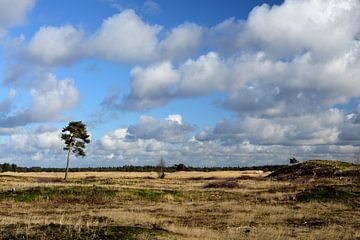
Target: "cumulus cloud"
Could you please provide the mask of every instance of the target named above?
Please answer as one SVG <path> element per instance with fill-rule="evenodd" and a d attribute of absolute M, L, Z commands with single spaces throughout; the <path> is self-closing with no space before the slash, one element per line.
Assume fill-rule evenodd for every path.
<path fill-rule="evenodd" d="M 280 5 L 271 7 L 265 4 L 253 9 L 246 20 L 229 19 L 207 30 L 207 34 L 209 47 L 218 51 L 203 55 L 194 60 L 188 60 L 176 68 L 171 65 L 171 72 L 179 77 L 159 82 L 157 77 L 145 68 L 141 68 L 144 72 L 148 72 L 146 79 L 139 75 L 131 75 L 131 93 L 124 99 L 125 107 L 136 110 L 143 108 L 156 107 L 176 99 L 205 95 L 217 91 L 223 92 L 226 97 L 221 105 L 231 111 L 237 112 L 240 116 L 273 117 L 304 114 L 309 112 L 324 111 L 338 104 L 343 104 L 360 95 L 359 79 L 360 73 L 360 28 L 358 24 L 360 17 L 360 1 L 353 0 L 345 1 L 340 4 L 336 1 L 315 1 L 311 0 L 303 1 L 289 0 Z M 137 84 L 144 82 L 159 91 L 154 92 L 149 90 L 141 84 Z M 154 65 L 158 71 L 163 71 L 158 65 Z M 155 69 L 153 64 L 149 69 Z"/>
<path fill-rule="evenodd" d="M 181 115 L 170 115 L 163 121 L 150 116 L 142 116 L 137 123 L 113 131 L 101 137 L 92 150 L 93 156 L 128 164 L 156 163 L 161 156 L 171 158 L 172 163 L 183 161 L 192 165 L 226 165 L 279 163 L 279 159 L 287 160 L 290 155 L 306 158 L 340 158 L 349 160 L 360 142 L 359 126 L 360 116 L 358 109 L 350 114 L 339 110 L 339 105 L 349 103 L 360 96 L 360 4 L 357 0 L 336 1 L 310 0 L 288 0 L 280 5 L 269 6 L 264 4 L 253 9 L 246 20 L 230 18 L 214 26 L 206 27 L 191 23 L 184 23 L 172 29 L 164 30 L 162 26 L 148 23 L 132 10 L 125 10 L 106 19 L 96 32 L 86 35 L 83 31 L 70 25 L 58 26 L 43 26 L 31 39 L 22 53 L 29 62 L 40 66 L 56 66 L 69 64 L 79 60 L 92 58 L 121 63 L 139 64 L 130 71 L 130 91 L 120 100 L 118 91 L 105 99 L 103 104 L 118 110 L 140 110 L 158 107 L 177 99 L 192 98 L 220 92 L 222 99 L 215 101 L 217 106 L 237 114 L 235 119 L 219 121 L 216 125 L 197 131 L 192 125 L 183 122 Z M 12 142 L 24 147 L 23 139 L 12 127 L 32 122 L 64 120 L 62 113 L 75 107 L 79 101 L 79 94 L 72 80 L 57 80 L 50 74 L 41 85 L 30 87 L 31 104 L 29 108 L 14 108 L 12 94 L 0 101 L 0 134 L 14 136 Z M 6 83 L 22 77 L 25 70 L 16 67 L 6 75 Z M 36 135 L 37 148 L 41 148 L 40 134 L 44 140 L 48 138 L 45 131 Z M 12 25 L 0 19 L 0 27 Z M 46 154 L 33 155 L 33 159 L 43 158 Z"/>
<path fill-rule="evenodd" d="M 124 144 L 127 145 L 131 145 L 139 141 L 145 141 L 150 140 L 150 145 L 146 146 L 146 149 L 153 149 L 151 150 L 159 149 L 161 145 L 160 143 L 173 144 L 178 144 L 186 142 L 190 140 L 193 132 L 195 130 L 193 126 L 186 124 L 182 122 L 182 116 L 178 114 L 169 115 L 165 120 L 160 120 L 153 117 L 144 115 L 140 116 L 138 123 L 131 125 L 126 128 L 120 128 L 115 130 L 111 133 L 105 135 L 101 138 L 100 142 L 105 148 L 112 149 L 116 149 L 120 145 Z"/>
<path fill-rule="evenodd" d="M 282 118 L 270 118 L 272 119 L 248 117 L 241 120 L 235 121 L 225 120 L 221 121 L 214 127 L 203 130 L 196 135 L 196 139 L 200 141 L 219 141 L 226 145 L 235 145 L 239 142 L 249 141 L 251 144 L 260 145 L 330 145 L 338 143 L 338 137 L 341 132 L 341 127 L 345 120 L 344 113 L 336 109 L 331 109 L 325 112 Z"/>
<path fill-rule="evenodd" d="M 157 25 L 150 25 L 146 23 L 132 10 L 126 10 L 118 14 L 117 14 L 105 20 L 99 30 L 91 37 L 90 44 L 95 55 L 96 55 L 109 60 L 131 62 L 142 60 L 148 60 L 153 56 L 157 43 L 157 35 L 160 31 L 161 27 Z"/>
<path fill-rule="evenodd" d="M 60 114 L 66 111 L 74 108 L 78 106 L 80 99 L 80 94 L 74 84 L 74 81 L 70 79 L 57 80 L 54 74 L 47 74 L 40 77 L 30 89 L 31 101 L 29 108 L 19 108 L 10 112 L 4 116 L 1 116 L 0 121 L 0 127 L 11 127 L 25 125 L 32 122 L 57 121 L 61 121 L 67 119 Z"/>
<path fill-rule="evenodd" d="M 299 159 L 319 158 L 352 160 L 353 154 L 357 151 L 357 147 L 339 144 L 338 137 L 342 130 L 342 123 L 349 120 L 340 110 L 332 109 L 325 114 L 309 115 L 298 119 L 294 118 L 280 121 L 270 121 L 274 119 L 246 119 L 240 122 L 227 120 L 221 121 L 213 128 L 205 129 L 194 137 L 194 129 L 183 128 L 182 117 L 177 114 L 169 115 L 164 121 L 148 116 L 141 117 L 137 123 L 124 128 L 118 128 L 104 135 L 97 141 L 91 144 L 87 148 L 88 155 L 85 162 L 74 158 L 73 166 L 102 166 L 107 165 L 111 166 L 128 165 L 155 165 L 162 156 L 169 165 L 183 163 L 193 166 L 239 166 L 287 163 L 289 156 L 295 156 Z M 64 167 L 65 159 L 62 149 L 63 144 L 60 139 L 61 131 L 48 125 L 42 125 L 27 132 L 20 129 L 16 132 L 11 133 L 8 139 L 0 144 L 0 152 L 11 152 L 0 160 L 15 162 L 21 157 L 29 160 L 22 160 L 21 164 L 27 163 L 31 165 L 52 166 Z M 176 134 L 183 137 L 171 137 Z"/>
<path fill-rule="evenodd" d="M 270 7 L 265 4 L 253 9 L 247 20 L 244 32 L 239 37 L 244 37 L 244 41 L 240 41 L 240 48 L 244 44 L 248 46 L 255 45 L 256 48 L 262 48 L 277 57 L 290 57 L 309 51 L 321 58 L 333 56 L 337 54 L 341 54 L 345 51 L 352 45 L 354 38 L 359 32 L 359 27 L 357 23 L 360 21 L 360 6 L 358 0 L 347 0 L 340 3 L 336 0 L 326 1 L 309 0 L 303 1 L 294 0 L 284 1 L 283 5 Z M 248 41 L 253 42 L 250 45 Z"/>
<path fill-rule="evenodd" d="M 35 129 L 32 131 L 28 132 L 19 129 L 16 133 L 11 134 L 6 142 L 1 147 L 1 149 L 11 149 L 10 153 L 11 152 L 22 154 L 34 154 L 40 151 L 45 151 L 45 152 L 62 150 L 62 144 L 60 136 L 61 136 L 61 130 L 55 129 L 48 129 L 45 131 L 43 130 L 39 131 L 39 129 Z"/>
<path fill-rule="evenodd" d="M 83 56 L 85 50 L 83 44 L 83 33 L 70 25 L 64 25 L 66 26 L 56 27 L 48 26 L 42 27 L 38 30 L 32 38 L 27 47 L 24 54 L 26 58 L 30 61 L 34 61 L 40 64 L 49 65 L 55 65 L 68 64 Z"/>
<path fill-rule="evenodd" d="M 7 28 L 21 24 L 24 22 L 27 14 L 33 7 L 35 4 L 35 0 L 1 0 L 0 3 L 0 36 L 5 34 Z"/>
<path fill-rule="evenodd" d="M 127 9 L 104 20 L 102 24 L 95 32 L 88 36 L 85 36 L 82 29 L 78 29 L 71 25 L 58 26 L 42 26 L 34 35 L 23 51 L 22 57 L 33 63 L 43 66 L 58 66 L 70 64 L 76 61 L 91 58 L 123 63 L 146 63 L 156 60 L 172 60 L 176 61 L 185 59 L 197 52 L 201 45 L 204 29 L 193 23 L 188 23 L 182 24 L 172 29 L 168 33 L 164 33 L 165 37 L 161 37 L 162 26 L 145 22 L 133 9 Z"/>
<path fill-rule="evenodd" d="M 37 31 L 23 51 L 23 57 L 30 62 L 42 66 L 56 66 L 67 65 L 83 59 L 92 58 L 107 60 L 118 62 L 143 62 L 148 61 L 156 56 L 156 49 L 158 44 L 158 40 L 157 36 L 162 27 L 158 25 L 150 25 L 143 21 L 133 10 L 129 9 L 105 19 L 99 29 L 90 36 L 86 37 L 81 29 L 77 29 L 71 25 L 66 25 L 58 27 L 54 26 L 43 26 Z"/>
<path fill-rule="evenodd" d="M 181 144 L 164 142 L 160 139 L 144 137 L 128 140 L 128 128 L 117 129 L 103 136 L 98 142 L 94 153 L 98 158 L 102 157 L 119 163 L 139 165 L 155 165 L 160 157 L 164 157 L 168 164 L 184 163 L 193 166 L 230 166 L 255 165 L 287 163 L 290 156 L 295 156 L 301 160 L 318 158 L 352 160 L 356 147 L 347 145 L 338 145 L 336 137 L 340 132 L 334 126 L 339 124 L 340 113 L 336 110 L 332 110 L 327 115 L 332 119 L 326 120 L 326 115 L 314 123 L 308 122 L 312 126 L 307 127 L 300 121 L 315 120 L 317 116 L 309 116 L 305 119 L 296 120 L 283 127 L 274 122 L 270 126 L 266 119 L 251 119 L 243 123 L 224 121 L 217 124 L 216 129 L 207 129 L 208 136 L 198 134 L 196 138 L 184 139 Z M 277 142 L 269 141 L 273 137 L 277 137 Z M 253 127 L 253 131 L 246 128 Z M 324 121 L 326 126 L 322 126 Z M 291 128 L 295 130 L 293 134 Z"/>
<path fill-rule="evenodd" d="M 185 142 L 190 139 L 191 135 L 195 128 L 187 124 L 182 124 L 180 115 L 169 115 L 165 121 L 161 121 L 152 117 L 148 116 L 141 116 L 138 123 L 134 125 L 130 125 L 128 128 L 128 139 L 154 139 L 162 142 L 171 143 L 180 143 Z"/>
<path fill-rule="evenodd" d="M 126 98 L 122 104 L 124 108 L 133 109 L 141 109 L 150 108 L 156 106 L 162 105 L 168 102 L 172 98 L 175 86 L 179 81 L 180 77 L 178 73 L 174 68 L 172 64 L 168 62 L 162 62 L 164 63 L 154 64 L 147 67 L 148 68 L 137 67 L 132 70 L 130 74 L 132 76 L 131 87 L 132 91 L 130 95 L 126 97 Z"/>
<path fill-rule="evenodd" d="M 126 162 L 133 161 L 134 164 L 154 164 L 158 161 L 160 157 L 172 158 L 173 163 L 180 160 L 182 156 L 178 149 L 183 145 L 191 141 L 192 134 L 195 129 L 190 125 L 183 123 L 181 115 L 177 114 L 173 114 L 168 116 L 165 120 L 160 120 L 150 116 L 141 116 L 138 123 L 131 125 L 126 128 L 119 128 L 101 137 L 97 144 L 97 148 L 94 153 L 103 156 L 111 156 L 111 159 Z"/>
<path fill-rule="evenodd" d="M 233 53 L 256 52 L 260 49 L 266 49 L 267 53 L 276 58 L 291 58 L 295 55 L 301 55 L 305 52 L 311 51 L 317 59 L 335 57 L 336 54 L 340 54 L 348 49 L 352 44 L 355 36 L 359 35 L 359 27 L 357 23 L 360 19 L 359 4 L 357 0 L 347 0 L 340 3 L 335 0 L 328 1 L 308 0 L 303 1 L 295 0 L 287 0 L 283 4 L 271 6 L 265 4 L 255 7 L 249 14 L 248 19 L 241 21 L 234 18 L 230 18 L 209 29 L 210 40 L 211 44 L 218 50 L 225 53 Z"/>
<path fill-rule="evenodd" d="M 111 156 L 111 159 L 118 160 L 124 160 L 129 163 L 130 162 L 135 160 L 133 159 L 150 158 L 155 159 L 163 155 L 168 155 L 168 152 L 172 144 L 168 144 L 163 142 L 158 141 L 152 138 L 150 139 L 134 139 L 131 141 L 128 140 L 128 129 L 124 128 L 114 130 L 113 132 L 104 135 L 98 142 L 98 147 L 94 153 L 105 157 Z"/>
<path fill-rule="evenodd" d="M 33 129 L 21 128 L 13 128 L 11 132 L 8 132 L 8 136 L 2 138 L 2 142 L 0 144 L 0 161 L 5 162 L 9 162 L 17 164 L 19 166 L 31 166 L 64 167 L 65 161 L 65 157 L 63 149 L 63 143 L 61 139 L 61 130 L 47 125 L 41 125 Z"/>
<path fill-rule="evenodd" d="M 179 98 L 194 97 L 208 94 L 214 91 L 219 91 L 225 89 L 228 71 L 227 66 L 216 53 L 212 52 L 202 56 L 195 60 L 188 60 L 177 69 L 169 62 L 164 62 L 151 65 L 145 68 L 139 67 L 134 68 L 131 72 L 131 92 L 123 101 L 123 108 L 128 109 L 143 109 L 150 108 L 162 105 L 174 99 Z"/>
<path fill-rule="evenodd" d="M 186 23 L 176 27 L 171 30 L 168 34 L 159 44 L 158 50 L 160 55 L 161 59 L 175 60 L 180 60 L 185 59 L 190 56 L 197 52 L 200 47 L 202 43 L 203 38 L 204 30 L 203 28 L 193 23 Z"/>

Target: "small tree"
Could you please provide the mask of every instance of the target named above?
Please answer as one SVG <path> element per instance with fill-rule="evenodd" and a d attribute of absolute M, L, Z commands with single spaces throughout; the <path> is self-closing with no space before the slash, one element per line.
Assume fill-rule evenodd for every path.
<path fill-rule="evenodd" d="M 290 158 L 290 164 L 296 164 L 300 162 L 294 157 L 292 158 Z"/>
<path fill-rule="evenodd" d="M 164 162 L 163 158 L 161 158 L 159 164 L 157 166 L 157 170 L 159 178 L 163 179 L 164 177 L 165 179 L 165 174 L 164 170 L 165 166 L 165 160 Z"/>
<path fill-rule="evenodd" d="M 81 122 L 82 121 L 76 121 L 78 122 L 71 121 L 67 126 L 63 128 L 61 138 L 65 141 L 65 145 L 64 150 L 68 151 L 67 161 L 64 180 L 65 179 L 66 181 L 69 167 L 69 166 L 70 155 L 72 151 L 76 156 L 80 156 L 82 157 L 86 156 L 85 149 L 85 144 L 86 144 L 90 143 L 90 139 L 86 129 L 86 125 Z"/>

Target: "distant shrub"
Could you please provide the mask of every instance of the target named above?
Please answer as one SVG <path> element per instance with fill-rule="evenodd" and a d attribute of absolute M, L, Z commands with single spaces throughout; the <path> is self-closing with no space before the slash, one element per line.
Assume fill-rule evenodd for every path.
<path fill-rule="evenodd" d="M 295 164 L 300 162 L 295 158 L 290 158 L 289 162 L 290 160 L 290 164 Z"/>
<path fill-rule="evenodd" d="M 63 179 L 56 178 L 40 177 L 41 178 L 37 178 L 36 181 L 36 182 L 41 183 L 60 183 L 64 182 Z"/>
<path fill-rule="evenodd" d="M 307 189 L 297 195 L 296 199 L 301 202 L 317 201 L 321 202 L 336 201 L 345 201 L 354 199 L 360 197 L 360 193 L 358 192 L 348 191 L 335 188 L 335 186 L 318 186 L 316 187 L 311 189 Z"/>
<path fill-rule="evenodd" d="M 165 162 L 162 157 L 159 162 L 159 165 L 158 163 L 156 170 L 157 168 L 158 177 L 162 179 L 165 178 L 165 174 L 164 170 L 166 166 L 165 163 Z"/>
<path fill-rule="evenodd" d="M 218 181 L 206 184 L 204 187 L 205 188 L 239 188 L 240 186 L 236 181 L 232 181 L 226 180 L 224 181 Z"/>

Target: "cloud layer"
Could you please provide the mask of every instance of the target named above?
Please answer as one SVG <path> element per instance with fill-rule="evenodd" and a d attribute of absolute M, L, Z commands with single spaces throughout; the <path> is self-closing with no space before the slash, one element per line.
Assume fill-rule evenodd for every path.
<path fill-rule="evenodd" d="M 148 22 L 132 9 L 126 9 L 105 19 L 94 32 L 89 32 L 70 23 L 58 26 L 42 26 L 28 40 L 20 37 L 13 54 L 13 59 L 9 59 L 3 84 L 9 87 L 7 96 L 0 98 L 0 135 L 2 139 L 0 151 L 18 152 L 23 156 L 29 155 L 31 161 L 44 159 L 52 154 L 58 158 L 60 152 L 59 129 L 32 127 L 28 132 L 20 126 L 36 125 L 51 122 L 67 121 L 66 113 L 80 106 L 80 93 L 75 84 L 76 79 L 67 78 L 60 80 L 51 72 L 88 60 L 108 62 L 117 65 L 125 64 L 131 68 L 129 75 L 129 91 L 122 95 L 117 93 L 103 101 L 107 111 L 130 111 L 139 112 L 161 107 L 174 101 L 185 99 L 196 99 L 203 96 L 220 97 L 213 100 L 215 107 L 233 113 L 232 118 L 219 120 L 215 125 L 198 127 L 183 120 L 180 114 L 171 114 L 163 120 L 150 115 L 141 115 L 138 121 L 102 134 L 90 147 L 89 161 L 95 165 L 97 158 L 105 159 L 114 164 L 152 164 L 163 156 L 171 163 L 185 162 L 192 165 L 272 164 L 281 162 L 291 156 L 335 158 L 350 160 L 360 144 L 360 114 L 358 102 L 360 95 L 360 2 L 356 0 L 345 0 L 340 2 L 335 0 L 287 0 L 283 4 L 271 6 L 264 4 L 253 9 L 246 19 L 229 18 L 213 26 L 203 26 L 196 23 L 185 22 L 168 30 L 160 25 Z M 13 26 L 23 23 L 26 15 L 33 6 L 35 1 L 18 0 L 10 10 L 8 1 L 0 1 L 0 34 Z M 19 105 L 21 94 L 30 99 L 29 104 Z M 148 1 L 149 9 L 157 6 L 155 2 Z"/>

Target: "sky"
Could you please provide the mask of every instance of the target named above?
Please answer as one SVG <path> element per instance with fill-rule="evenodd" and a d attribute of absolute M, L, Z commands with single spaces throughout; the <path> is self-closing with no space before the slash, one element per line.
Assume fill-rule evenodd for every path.
<path fill-rule="evenodd" d="M 360 0 L 287 0 L 283 1 L 217 0 L 77 0 L 52 1 L 48 0 L 0 0 L 0 162 L 14 163 L 21 166 L 65 167 L 66 157 L 60 131 L 71 121 L 85 122 L 92 141 L 86 148 L 87 156 L 83 158 L 72 157 L 71 167 L 89 167 L 135 165 L 156 165 L 162 157 L 167 165 L 182 164 L 194 166 L 249 166 L 287 163 L 292 156 L 299 160 L 316 159 L 336 159 L 351 162 L 360 154 Z"/>

